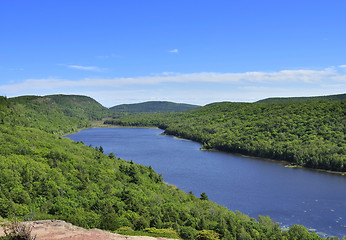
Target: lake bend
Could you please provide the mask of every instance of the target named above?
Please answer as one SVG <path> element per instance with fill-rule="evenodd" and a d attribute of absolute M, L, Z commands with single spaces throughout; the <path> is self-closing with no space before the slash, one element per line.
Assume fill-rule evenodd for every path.
<path fill-rule="evenodd" d="M 297 224 L 303 225 L 322 236 L 333 236 L 346 237 L 346 176 L 300 168 L 288 168 L 282 163 L 263 159 L 211 151 L 200 151 L 201 144 L 195 142 L 164 135 L 160 135 L 163 131 L 159 129 L 141 128 L 91 128 L 66 136 L 73 141 L 83 141 L 85 145 L 102 146 L 106 154 L 113 152 L 116 157 L 151 167 L 157 172 L 162 174 L 164 181 L 187 192 L 192 191 L 198 198 L 202 192 L 206 193 L 210 200 L 222 205 L 233 211 L 238 210 L 256 219 L 258 215 L 269 216 L 274 221 L 280 223 L 281 227 L 288 227 Z"/>

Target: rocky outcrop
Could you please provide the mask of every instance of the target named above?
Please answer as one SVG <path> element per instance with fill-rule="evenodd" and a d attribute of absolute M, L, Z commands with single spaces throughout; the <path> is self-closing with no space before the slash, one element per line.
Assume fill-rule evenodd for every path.
<path fill-rule="evenodd" d="M 126 236 L 97 229 L 85 229 L 73 225 L 64 221 L 58 220 L 43 220 L 39 221 L 26 222 L 24 223 L 32 226 L 32 236 L 36 235 L 36 240 L 126 240 L 159 240 L 157 239 L 165 240 L 169 240 L 166 238 L 158 238 L 143 236 Z M 5 235 L 2 228 L 0 228 L 0 237 Z"/>

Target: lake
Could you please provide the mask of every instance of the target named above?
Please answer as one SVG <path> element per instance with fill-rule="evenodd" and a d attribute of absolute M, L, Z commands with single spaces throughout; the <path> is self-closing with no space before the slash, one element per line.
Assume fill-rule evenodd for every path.
<path fill-rule="evenodd" d="M 225 206 L 234 211 L 238 210 L 255 218 L 259 215 L 270 216 L 272 220 L 280 223 L 283 228 L 295 224 L 300 224 L 315 230 L 318 234 L 336 235 L 340 237 L 346 236 L 346 176 L 298 168 L 287 168 L 283 163 L 262 159 L 219 152 L 201 151 L 201 144 L 191 141 L 176 138 L 171 136 L 158 135 L 164 131 L 158 129 L 142 128 L 91 128 L 66 136 L 75 141 L 82 141 L 87 145 L 102 146 L 106 154 L 112 153 L 117 157 L 140 164 L 150 166 L 157 172 L 162 174 L 164 181 L 187 192 L 192 191 L 198 198 L 202 192 L 206 193 L 210 200 Z"/>

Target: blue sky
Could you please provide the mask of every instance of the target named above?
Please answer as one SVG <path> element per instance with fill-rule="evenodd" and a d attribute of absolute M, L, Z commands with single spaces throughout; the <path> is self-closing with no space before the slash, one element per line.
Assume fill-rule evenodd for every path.
<path fill-rule="evenodd" d="M 124 103 L 132 103 L 153 100 L 163 100 L 204 105 L 208 103 L 220 101 L 254 101 L 268 97 L 309 96 L 346 93 L 346 0 L 340 0 L 236 0 L 88 0 L 2 0 L 0 4 L 0 95 L 10 97 L 22 95 L 78 94 L 91 96 L 107 107 Z"/>

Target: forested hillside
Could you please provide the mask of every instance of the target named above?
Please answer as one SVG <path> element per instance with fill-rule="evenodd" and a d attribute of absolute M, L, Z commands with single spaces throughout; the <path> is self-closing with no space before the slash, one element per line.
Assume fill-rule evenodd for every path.
<path fill-rule="evenodd" d="M 269 217 L 259 216 L 257 220 L 237 212 L 233 212 L 207 200 L 207 196 L 202 194 L 201 199 L 162 182 L 162 177 L 150 167 L 143 166 L 117 158 L 113 154 L 105 155 L 101 146 L 95 147 L 87 146 L 79 142 L 73 142 L 54 133 L 68 131 L 73 127 L 79 127 L 81 122 L 88 124 L 84 115 L 76 116 L 70 112 L 61 113 L 66 103 L 61 104 L 53 98 L 28 98 L 28 102 L 22 98 L 19 101 L 0 97 L 0 108 L 0 220 L 16 217 L 23 220 L 50 219 L 61 219 L 86 228 L 100 228 L 125 232 L 132 230 L 163 234 L 167 236 L 185 239 L 321 239 L 314 233 L 310 233 L 302 226 L 294 225 L 287 231 L 281 230 L 278 224 L 272 222 Z M 71 109 L 79 109 L 79 107 L 71 106 Z M 50 122 L 56 130 L 49 126 Z"/>
<path fill-rule="evenodd" d="M 275 104 L 271 103 L 233 103 L 227 102 L 215 103 L 183 113 L 175 114 L 146 114 L 130 116 L 115 120 L 104 122 L 110 124 L 137 126 L 156 126 L 165 129 L 165 133 L 189 139 L 203 143 L 204 149 L 214 149 L 236 153 L 288 161 L 293 164 L 305 167 L 346 172 L 346 100 L 341 101 L 308 101 L 292 103 Z"/>
<path fill-rule="evenodd" d="M 284 98 L 286 97 L 280 98 L 269 98 L 257 101 L 257 103 L 291 103 L 302 102 L 321 101 L 341 101 L 346 100 L 346 94 L 340 94 L 336 95 L 321 96 L 311 97 L 290 97 Z"/>
<path fill-rule="evenodd" d="M 100 120 L 104 117 L 111 115 L 110 111 L 90 97 L 73 95 L 51 95 L 43 97 L 37 96 L 23 96 L 9 99 L 11 106 L 11 113 L 4 117 L 3 120 L 13 125 L 20 125 L 37 128 L 52 133 L 64 133 L 77 130 L 79 128 L 90 126 L 90 121 L 95 120 Z"/>
<path fill-rule="evenodd" d="M 148 101 L 150 102 L 146 102 L 134 104 L 124 104 L 115 106 L 110 108 L 110 110 L 117 112 L 128 113 L 150 113 L 169 112 L 180 112 L 185 111 L 199 107 L 199 106 L 195 105 L 179 103 L 176 103 L 164 101 Z"/>

